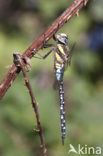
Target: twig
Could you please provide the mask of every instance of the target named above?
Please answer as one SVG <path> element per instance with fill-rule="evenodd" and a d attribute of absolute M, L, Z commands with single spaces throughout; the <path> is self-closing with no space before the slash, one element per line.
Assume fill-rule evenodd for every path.
<path fill-rule="evenodd" d="M 46 42 L 52 38 L 53 34 L 54 34 L 68 21 L 75 15 L 78 15 L 79 10 L 84 6 L 85 6 L 88 1 L 89 0 L 75 0 L 70 7 L 67 8 L 53 23 L 35 42 L 33 42 L 32 45 L 24 52 L 23 56 L 28 56 L 26 57 L 32 58 L 37 52 L 39 50 L 43 47 L 44 43 L 44 39 L 45 37 L 45 42 Z M 17 70 L 17 69 L 14 64 L 13 64 L 9 71 L 0 85 L 0 98 L 1 100 L 3 96 L 4 96 L 8 89 L 12 84 L 15 79 L 19 73 L 21 69 Z"/>
<path fill-rule="evenodd" d="M 21 67 L 21 69 L 24 77 L 25 83 L 25 84 L 27 87 L 31 98 L 32 106 L 34 110 L 36 116 L 37 122 L 37 124 L 38 130 L 35 130 L 39 133 L 41 142 L 41 147 L 43 151 L 43 154 L 41 155 L 46 156 L 46 151 L 44 139 L 41 125 L 40 120 L 39 112 L 38 111 L 38 107 L 35 97 L 34 97 L 32 89 L 30 84 L 29 79 L 25 70 L 25 67 L 23 66 L 28 65 L 26 66 L 30 65 L 29 66 L 31 65 L 27 62 L 29 62 L 27 57 L 21 57 L 23 56 L 18 53 L 15 53 L 13 54 L 14 58 L 14 62 L 18 70 L 19 68 L 19 71 Z"/>

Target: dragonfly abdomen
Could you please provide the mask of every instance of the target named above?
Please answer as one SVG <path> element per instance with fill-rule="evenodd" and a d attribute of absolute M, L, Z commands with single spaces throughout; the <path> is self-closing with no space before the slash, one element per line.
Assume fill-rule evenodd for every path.
<path fill-rule="evenodd" d="M 65 106 L 64 95 L 63 82 L 64 81 L 59 81 L 59 90 L 60 104 L 60 111 L 61 125 L 62 138 L 62 142 L 64 145 L 65 134 L 66 136 L 66 131 L 65 118 L 65 109 L 64 104 Z"/>
<path fill-rule="evenodd" d="M 62 144 L 64 144 L 64 141 L 66 133 L 65 118 L 65 109 L 64 104 L 65 106 L 64 96 L 63 81 L 64 69 L 64 65 L 60 63 L 56 63 L 55 65 L 57 65 L 55 67 L 56 71 L 55 69 L 56 74 L 56 78 L 58 82 L 59 88 L 59 92 L 60 106 L 60 113 L 61 125 L 62 139 Z"/>

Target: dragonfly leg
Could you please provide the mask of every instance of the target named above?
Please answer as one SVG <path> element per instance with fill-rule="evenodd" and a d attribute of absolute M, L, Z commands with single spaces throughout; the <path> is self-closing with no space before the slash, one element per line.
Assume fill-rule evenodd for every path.
<path fill-rule="evenodd" d="M 56 38 L 54 33 L 53 36 L 53 38 L 56 42 Z"/>
<path fill-rule="evenodd" d="M 43 44 L 43 48 L 46 48 L 54 46 L 54 44 L 47 44 L 46 41 L 46 37 L 45 36 L 46 36 L 44 32 L 44 36 Z"/>
<path fill-rule="evenodd" d="M 44 59 L 55 49 L 53 47 L 48 53 L 43 56 L 43 60 Z"/>
<path fill-rule="evenodd" d="M 45 38 L 46 34 L 44 33 L 43 48 L 47 48 L 53 46 L 55 45 L 53 44 L 47 44 L 46 41 L 46 36 Z M 55 32 L 53 32 L 56 33 L 58 31 L 59 27 L 59 22 L 56 28 L 55 27 Z M 56 42 L 56 39 L 55 34 L 53 34 L 53 38 Z"/>
<path fill-rule="evenodd" d="M 34 56 L 34 57 L 39 59 L 43 59 L 47 58 L 47 57 L 54 49 L 53 47 L 50 51 L 43 56 L 39 53 L 36 53 L 41 57 L 38 57 Z"/>
<path fill-rule="evenodd" d="M 55 34 L 53 34 L 53 38 L 56 42 L 56 38 L 55 35 L 59 28 L 59 22 L 55 30 Z"/>

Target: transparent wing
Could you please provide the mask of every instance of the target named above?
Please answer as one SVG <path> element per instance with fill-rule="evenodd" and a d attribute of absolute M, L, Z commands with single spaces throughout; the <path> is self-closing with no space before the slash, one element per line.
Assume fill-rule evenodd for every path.
<path fill-rule="evenodd" d="M 69 63 L 70 66 L 71 64 L 71 58 L 73 53 L 74 47 L 75 49 L 76 42 L 75 42 L 72 47 L 70 51 L 69 52 L 68 60 L 67 63 L 67 67 Z"/>

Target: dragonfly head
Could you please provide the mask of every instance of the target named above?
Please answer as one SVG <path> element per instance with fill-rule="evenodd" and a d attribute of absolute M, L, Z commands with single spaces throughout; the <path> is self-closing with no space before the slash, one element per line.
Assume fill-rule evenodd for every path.
<path fill-rule="evenodd" d="M 68 35 L 64 33 L 61 33 L 56 35 L 56 40 L 61 43 L 65 45 L 69 44 L 68 43 Z"/>

